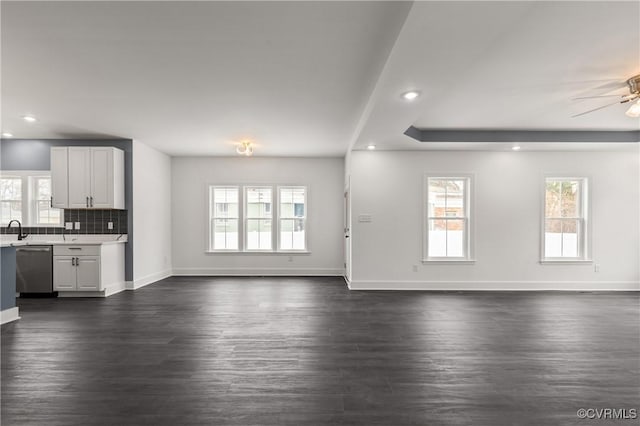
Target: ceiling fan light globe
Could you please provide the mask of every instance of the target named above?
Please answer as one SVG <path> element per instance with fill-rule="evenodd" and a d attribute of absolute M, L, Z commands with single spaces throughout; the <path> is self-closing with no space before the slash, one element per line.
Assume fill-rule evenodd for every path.
<path fill-rule="evenodd" d="M 626 112 L 625 114 L 629 117 L 636 118 L 640 117 L 640 101 L 639 101 L 630 106 L 630 107 Z"/>

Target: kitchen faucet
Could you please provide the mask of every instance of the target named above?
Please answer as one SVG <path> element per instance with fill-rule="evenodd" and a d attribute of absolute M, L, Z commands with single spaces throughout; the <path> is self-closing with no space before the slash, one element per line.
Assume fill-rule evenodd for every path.
<path fill-rule="evenodd" d="M 28 236 L 28 234 L 23 234 L 22 231 L 22 226 L 20 221 L 14 219 L 9 222 L 7 226 L 7 230 L 11 228 L 11 224 L 15 221 L 18 225 L 18 239 L 19 241 L 22 240 Z"/>

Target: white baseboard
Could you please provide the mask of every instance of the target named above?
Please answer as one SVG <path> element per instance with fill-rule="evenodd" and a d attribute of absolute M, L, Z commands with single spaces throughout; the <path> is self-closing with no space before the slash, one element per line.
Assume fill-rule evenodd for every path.
<path fill-rule="evenodd" d="M 15 307 L 0 311 L 0 324 L 4 324 L 20 319 L 19 314 L 19 309 L 18 307 Z"/>
<path fill-rule="evenodd" d="M 104 291 L 104 296 L 107 297 L 121 292 L 125 290 L 126 290 L 126 282 L 122 281 L 122 282 L 115 283 L 111 285 L 106 287 Z"/>
<path fill-rule="evenodd" d="M 178 276 L 342 276 L 344 273 L 343 269 L 327 268 L 255 268 L 239 267 L 237 268 L 173 268 L 173 275 Z"/>
<path fill-rule="evenodd" d="M 103 298 L 107 297 L 105 289 L 101 291 L 58 291 L 58 297 L 65 298 L 86 298 L 88 297 Z"/>
<path fill-rule="evenodd" d="M 640 291 L 640 282 L 634 281 L 517 281 L 393 281 L 371 280 L 353 280 L 347 281 L 348 289 L 353 290 L 401 290 L 470 291 L 546 291 L 550 290 L 561 291 Z"/>
<path fill-rule="evenodd" d="M 172 271 L 170 269 L 155 273 L 136 279 L 133 281 L 126 281 L 126 290 L 135 290 L 143 287 L 158 281 L 169 277 L 172 275 Z"/>

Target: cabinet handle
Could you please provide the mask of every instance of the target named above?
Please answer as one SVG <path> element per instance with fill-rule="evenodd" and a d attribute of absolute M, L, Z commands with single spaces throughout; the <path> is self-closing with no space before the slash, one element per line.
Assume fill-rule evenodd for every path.
<path fill-rule="evenodd" d="M 75 257 L 72 257 L 72 266 L 75 266 Z"/>
<path fill-rule="evenodd" d="M 86 200 L 86 206 L 89 207 L 89 198 L 87 195 Z"/>
<path fill-rule="evenodd" d="M 90 200 L 90 207 L 93 207 L 94 205 L 93 201 L 93 197 L 91 195 Z"/>
<path fill-rule="evenodd" d="M 79 257 L 74 258 L 76 259 L 76 266 L 79 266 Z"/>
<path fill-rule="evenodd" d="M 50 207 L 53 208 L 53 196 L 51 196 L 50 199 Z"/>

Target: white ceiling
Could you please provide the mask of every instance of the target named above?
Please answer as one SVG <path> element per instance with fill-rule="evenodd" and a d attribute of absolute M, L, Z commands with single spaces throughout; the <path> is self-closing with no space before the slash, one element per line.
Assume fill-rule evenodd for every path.
<path fill-rule="evenodd" d="M 570 115 L 599 106 L 609 100 L 571 101 L 576 96 L 624 93 L 623 80 L 640 72 L 640 2 L 624 2 L 306 2 L 2 2 L 2 129 L 19 138 L 70 137 L 121 137 L 137 139 L 172 155 L 234 155 L 233 143 L 246 138 L 256 142 L 256 155 L 313 156 L 339 156 L 373 142 L 381 149 L 502 149 L 504 144 L 425 144 L 402 135 L 409 126 L 444 129 L 639 130 L 640 120 L 625 117 L 626 106 L 616 106 L 578 118 Z M 406 103 L 398 95 L 416 87 L 423 95 L 413 103 Z M 537 149 L 567 149 L 581 144 L 540 144 Z M 33 113 L 40 121 L 29 125 L 19 117 Z"/>

